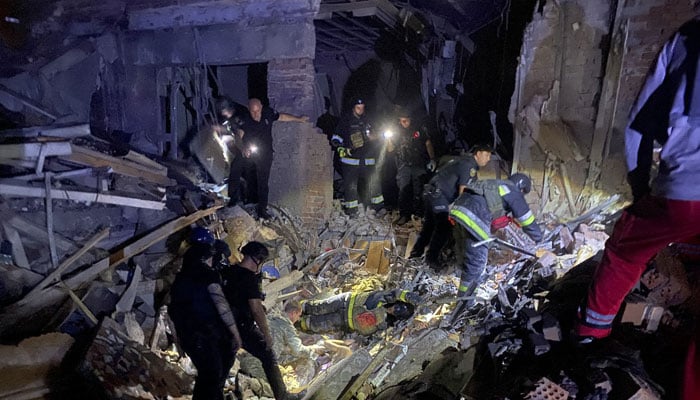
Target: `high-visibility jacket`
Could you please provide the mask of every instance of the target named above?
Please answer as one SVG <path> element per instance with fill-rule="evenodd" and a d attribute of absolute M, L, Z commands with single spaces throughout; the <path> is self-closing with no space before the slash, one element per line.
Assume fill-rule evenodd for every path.
<path fill-rule="evenodd" d="M 484 180 L 470 183 L 464 193 L 458 197 L 450 208 L 450 216 L 475 237 L 482 241 L 490 237 L 490 228 L 492 220 L 511 213 L 526 234 L 536 242 L 540 241 L 544 235 L 535 221 L 534 215 L 530 209 L 523 195 L 512 182 L 505 180 Z"/>

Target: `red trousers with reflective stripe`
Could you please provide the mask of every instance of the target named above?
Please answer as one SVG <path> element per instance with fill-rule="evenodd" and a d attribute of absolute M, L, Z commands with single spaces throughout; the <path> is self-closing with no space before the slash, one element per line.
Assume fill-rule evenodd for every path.
<path fill-rule="evenodd" d="M 625 297 L 635 285 L 645 270 L 649 260 L 670 243 L 691 241 L 700 234 L 700 201 L 689 201 L 673 200 L 650 196 L 647 196 L 625 210 L 615 226 L 612 235 L 607 241 L 603 257 L 595 272 L 587 297 L 586 310 L 582 310 L 580 320 L 576 323 L 575 334 L 600 338 L 610 335 L 611 326 L 591 326 L 591 314 L 604 323 L 608 317 L 617 313 Z"/>

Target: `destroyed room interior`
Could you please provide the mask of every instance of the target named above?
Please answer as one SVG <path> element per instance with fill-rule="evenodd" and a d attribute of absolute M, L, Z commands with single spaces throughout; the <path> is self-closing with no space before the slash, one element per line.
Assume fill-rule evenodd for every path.
<path fill-rule="evenodd" d="M 700 400 L 700 59 L 700 0 L 1 0 L 0 13 L 0 400 L 64 399 L 393 400 L 569 399 Z"/>

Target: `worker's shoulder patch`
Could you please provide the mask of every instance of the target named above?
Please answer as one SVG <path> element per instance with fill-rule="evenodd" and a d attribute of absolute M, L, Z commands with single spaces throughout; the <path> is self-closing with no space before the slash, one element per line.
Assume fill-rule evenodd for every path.
<path fill-rule="evenodd" d="M 471 168 L 469 172 L 470 177 L 472 177 L 476 176 L 477 172 L 475 168 Z"/>

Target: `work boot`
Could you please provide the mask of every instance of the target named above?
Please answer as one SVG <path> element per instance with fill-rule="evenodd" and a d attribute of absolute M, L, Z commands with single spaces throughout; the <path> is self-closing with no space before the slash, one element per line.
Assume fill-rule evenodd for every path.
<path fill-rule="evenodd" d="M 257 214 L 259 219 L 271 220 L 272 218 L 272 217 L 267 211 L 265 208 L 258 208 L 257 210 Z"/>
<path fill-rule="evenodd" d="M 410 221 L 410 217 L 403 215 L 402 215 L 393 222 L 396 225 L 400 226 L 405 224 Z"/>
<path fill-rule="evenodd" d="M 428 267 L 436 272 L 442 272 L 445 268 L 438 260 L 428 259 L 430 260 L 426 260 Z"/>
<path fill-rule="evenodd" d="M 356 216 L 358 212 L 358 210 L 355 206 L 354 208 L 345 208 L 344 211 L 347 216 L 352 217 Z"/>
<path fill-rule="evenodd" d="M 302 390 L 301 392 L 297 393 L 291 393 L 289 391 L 286 395 L 285 399 L 288 400 L 300 400 L 304 398 L 306 394 L 306 390 Z"/>

